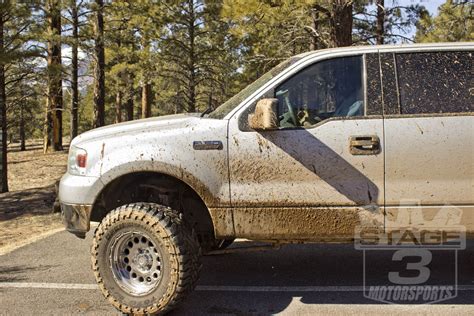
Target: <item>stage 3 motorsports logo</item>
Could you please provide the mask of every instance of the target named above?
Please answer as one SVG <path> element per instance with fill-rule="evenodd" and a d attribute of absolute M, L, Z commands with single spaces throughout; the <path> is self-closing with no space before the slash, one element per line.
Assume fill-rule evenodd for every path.
<path fill-rule="evenodd" d="M 373 300 L 393 304 L 427 304 L 439 302 L 451 299 L 457 296 L 458 292 L 458 251 L 466 248 L 465 227 L 461 225 L 462 209 L 450 206 L 445 206 L 440 209 L 426 210 L 418 206 L 410 207 L 402 206 L 391 214 L 395 221 L 385 220 L 385 228 L 381 227 L 361 224 L 356 230 L 355 237 L 355 249 L 363 251 L 363 287 L 364 297 Z"/>

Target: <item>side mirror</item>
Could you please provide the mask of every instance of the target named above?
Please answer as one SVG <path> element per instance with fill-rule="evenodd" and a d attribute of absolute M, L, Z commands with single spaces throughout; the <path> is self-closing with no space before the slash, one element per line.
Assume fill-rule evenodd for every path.
<path fill-rule="evenodd" d="M 255 130 L 273 130 L 278 129 L 278 122 L 277 113 L 278 99 L 272 98 L 268 98 L 259 100 L 256 105 L 255 112 L 249 115 L 248 120 L 249 127 Z"/>

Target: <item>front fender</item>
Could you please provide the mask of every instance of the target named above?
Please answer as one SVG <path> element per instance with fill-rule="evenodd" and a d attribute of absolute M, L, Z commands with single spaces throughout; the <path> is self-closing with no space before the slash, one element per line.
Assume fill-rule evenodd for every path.
<path fill-rule="evenodd" d="M 135 162 L 130 162 L 116 166 L 108 170 L 100 178 L 104 186 L 105 187 L 116 179 L 129 174 L 143 172 L 150 172 L 157 173 L 173 177 L 183 182 L 193 189 L 200 197 L 209 209 L 210 208 L 226 205 L 226 201 L 223 201 L 216 196 L 206 184 L 191 173 L 185 168 L 181 166 L 173 165 L 168 163 L 156 161 L 133 161 Z"/>
<path fill-rule="evenodd" d="M 124 134 L 119 138 L 104 139 L 101 146 L 100 157 L 93 169 L 98 170 L 103 184 L 106 185 L 115 179 L 127 174 L 142 172 L 155 172 L 171 176 L 182 181 L 192 188 L 201 198 L 208 208 L 230 206 L 230 197 L 229 174 L 227 152 L 227 121 L 209 120 L 198 120 L 186 122 L 188 125 L 173 128 L 156 130 L 152 129 L 135 133 Z M 221 144 L 216 147 L 196 146 L 196 144 L 205 144 L 210 142 Z"/>

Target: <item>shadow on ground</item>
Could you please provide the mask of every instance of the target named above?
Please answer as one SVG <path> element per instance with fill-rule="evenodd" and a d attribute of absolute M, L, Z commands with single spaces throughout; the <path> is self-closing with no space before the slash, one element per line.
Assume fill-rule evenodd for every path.
<path fill-rule="evenodd" d="M 46 186 L 46 187 L 3 193 L 0 194 L 0 221 L 10 220 L 26 214 L 33 215 L 39 215 L 51 213 L 53 212 L 53 206 L 56 196 L 56 192 L 55 185 Z"/>
<path fill-rule="evenodd" d="M 251 315 L 270 315 L 281 312 L 296 314 L 303 312 L 312 305 L 325 306 L 346 304 L 349 309 L 354 304 L 368 306 L 386 304 L 365 298 L 362 291 L 354 289 L 364 287 L 364 268 L 363 251 L 355 250 L 353 244 L 311 244 L 309 245 L 291 245 L 272 251 L 228 254 L 204 257 L 200 285 L 243 287 L 245 290 L 213 291 L 195 291 L 172 315 L 202 314 Z M 471 244 L 466 250 L 458 251 L 457 267 L 458 277 L 453 273 L 456 266 L 456 260 L 452 253 L 446 251 L 433 254 L 433 259 L 429 266 L 431 273 L 430 279 L 424 284 L 435 285 L 452 285 L 456 283 L 463 285 L 474 285 L 474 271 L 472 267 L 474 256 L 474 248 Z M 419 258 L 413 257 L 401 262 L 392 261 L 393 251 L 373 251 L 366 254 L 366 268 L 365 283 L 372 285 L 393 285 L 387 279 L 387 272 L 392 271 L 399 271 L 401 266 L 410 262 L 418 262 Z M 473 291 L 458 291 L 456 297 L 440 303 L 444 304 L 463 305 L 474 304 Z M 285 289 L 282 291 L 245 291 L 249 287 L 264 287 Z M 298 291 L 297 287 L 316 287 L 322 290 L 308 291 Z M 411 271 L 405 276 L 416 275 L 417 271 Z M 330 290 L 321 289 L 325 287 Z"/>
<path fill-rule="evenodd" d="M 54 267 L 53 265 L 41 265 L 37 266 L 33 265 L 9 265 L 7 266 L 0 266 L 0 282 L 18 282 L 23 281 L 28 279 L 27 276 L 28 273 L 36 271 L 47 271 Z M 0 287 L 0 291 L 4 290 Z"/>

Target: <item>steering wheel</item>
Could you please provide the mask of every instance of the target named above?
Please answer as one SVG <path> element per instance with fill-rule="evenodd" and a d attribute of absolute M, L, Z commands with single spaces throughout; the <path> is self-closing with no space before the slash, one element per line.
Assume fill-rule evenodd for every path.
<path fill-rule="evenodd" d="M 276 96 L 276 97 L 283 96 L 284 99 L 288 110 L 289 115 L 290 113 L 290 118 L 292 121 L 295 127 L 299 125 L 297 123 L 298 121 L 295 114 L 290 102 L 289 97 L 289 91 L 288 89 L 286 90 L 281 90 L 277 91 Z"/>

